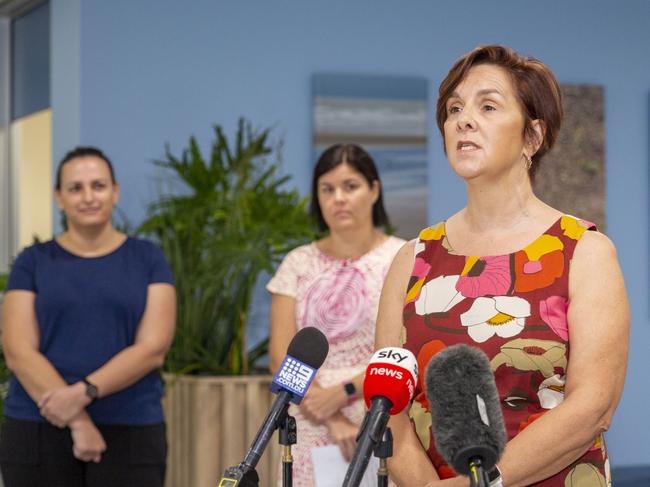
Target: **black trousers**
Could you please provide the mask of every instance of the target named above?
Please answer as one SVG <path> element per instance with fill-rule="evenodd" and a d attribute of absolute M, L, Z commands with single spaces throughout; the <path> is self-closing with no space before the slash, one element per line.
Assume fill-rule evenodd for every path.
<path fill-rule="evenodd" d="M 107 445 L 107 450 L 103 453 L 100 463 L 83 462 L 74 458 L 72 450 L 73 445 L 69 428 L 59 429 L 47 423 L 24 421 L 6 418 L 0 438 L 0 466 L 5 487 L 164 487 L 167 448 L 164 424 L 141 426 L 109 425 L 97 425 Z"/>

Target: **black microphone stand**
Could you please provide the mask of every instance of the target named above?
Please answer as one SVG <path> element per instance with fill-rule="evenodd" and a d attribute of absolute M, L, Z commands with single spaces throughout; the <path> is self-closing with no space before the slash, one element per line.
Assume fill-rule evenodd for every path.
<path fill-rule="evenodd" d="M 262 455 L 264 449 L 274 431 L 282 426 L 288 414 L 290 392 L 284 390 L 279 393 L 279 398 L 274 404 L 252 444 L 242 463 L 236 466 L 231 466 L 226 469 L 218 487 L 259 487 L 259 477 L 255 469 L 255 467 Z M 284 397 L 285 401 L 279 400 Z"/>
<path fill-rule="evenodd" d="M 282 461 L 282 487 L 292 487 L 292 477 L 293 459 L 290 446 L 296 444 L 297 440 L 297 425 L 294 417 L 288 414 L 286 414 L 280 425 L 279 434 L 279 444 L 283 446 Z"/>
<path fill-rule="evenodd" d="M 376 446 L 374 450 L 374 454 L 379 460 L 379 468 L 377 472 L 377 487 L 388 487 L 388 475 L 387 458 L 391 457 L 393 452 L 393 439 L 391 430 L 388 426 L 384 432 L 380 442 Z"/>
<path fill-rule="evenodd" d="M 392 407 L 392 403 L 389 399 L 379 396 L 374 398 L 371 404 L 370 410 L 367 412 L 357 438 L 357 447 L 351 462 L 346 473 L 342 487 L 358 487 L 366 469 L 371 455 L 374 449 L 381 441 L 389 419 L 389 411 Z"/>

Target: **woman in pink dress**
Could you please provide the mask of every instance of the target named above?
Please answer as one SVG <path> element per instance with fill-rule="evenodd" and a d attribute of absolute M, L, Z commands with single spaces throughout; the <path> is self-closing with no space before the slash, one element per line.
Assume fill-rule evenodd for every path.
<path fill-rule="evenodd" d="M 344 458 L 349 461 L 354 453 L 356 435 L 364 414 L 362 395 L 363 374 L 373 349 L 378 302 L 385 275 L 395 254 L 404 243 L 401 239 L 387 235 L 380 229 L 389 223 L 383 204 L 379 175 L 369 154 L 358 145 L 340 144 L 328 148 L 321 156 L 315 168 L 313 177 L 311 213 L 322 229 L 329 232 L 322 239 L 297 248 L 288 254 L 267 286 L 272 295 L 271 313 L 270 368 L 275 373 L 286 353 L 288 344 L 297 331 L 306 326 L 316 326 L 326 335 L 330 345 L 328 356 L 299 408 L 294 407 L 289 411 L 297 420 L 298 442 L 293 448 L 295 487 L 315 487 L 312 449 L 327 445 L 337 444 Z"/>
<path fill-rule="evenodd" d="M 451 167 L 467 186 L 467 206 L 446 220 L 423 230 L 417 239 L 405 245 L 394 260 L 384 286 L 377 328 L 377 347 L 404 346 L 415 354 L 422 370 L 434 353 L 459 342 L 480 348 L 488 355 L 500 398 L 508 439 L 490 486 L 603 487 L 611 485 L 609 462 L 602 433 L 608 429 L 624 385 L 629 331 L 629 306 L 614 246 L 594 225 L 548 206 L 534 195 L 531 182 L 543 156 L 551 149 L 560 129 L 562 113 L 559 85 L 551 71 L 540 61 L 522 56 L 503 46 L 484 46 L 465 55 L 454 65 L 440 87 L 436 117 Z M 468 486 L 469 479 L 457 476 L 436 450 L 429 407 L 420 382 L 411 410 L 391 418 L 394 439 L 394 454 L 389 469 L 399 486 Z"/>

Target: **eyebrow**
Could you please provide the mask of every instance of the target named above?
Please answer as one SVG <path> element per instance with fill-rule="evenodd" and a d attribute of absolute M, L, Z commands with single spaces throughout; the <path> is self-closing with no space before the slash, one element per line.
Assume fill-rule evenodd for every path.
<path fill-rule="evenodd" d="M 496 89 L 490 88 L 488 89 L 483 89 L 478 91 L 477 95 L 482 96 L 493 94 L 497 94 L 503 98 L 503 94 L 498 90 Z M 454 98 L 460 98 L 460 95 L 455 91 L 450 95 L 449 99 Z"/>
<path fill-rule="evenodd" d="M 85 181 L 74 180 L 72 181 L 61 183 L 66 186 L 71 185 L 83 184 L 84 182 Z M 90 184 L 99 182 L 104 183 L 108 182 L 111 178 L 97 178 L 99 179 L 94 179 L 89 182 L 92 183 Z"/>

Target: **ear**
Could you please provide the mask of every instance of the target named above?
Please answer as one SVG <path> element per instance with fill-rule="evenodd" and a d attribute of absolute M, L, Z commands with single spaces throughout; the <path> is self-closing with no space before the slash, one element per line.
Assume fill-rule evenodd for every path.
<path fill-rule="evenodd" d="M 62 201 L 61 194 L 60 190 L 55 188 L 54 191 L 54 197 L 59 210 L 63 210 L 63 205 Z"/>
<path fill-rule="evenodd" d="M 537 119 L 530 122 L 533 130 L 533 135 L 529 136 L 529 140 L 526 141 L 526 148 L 531 157 L 538 151 L 544 139 L 545 131 L 545 123 L 541 120 Z"/>
<path fill-rule="evenodd" d="M 116 205 L 119 200 L 120 194 L 120 187 L 118 183 L 116 182 L 114 183 L 113 184 L 113 205 Z"/>
<path fill-rule="evenodd" d="M 371 190 L 373 194 L 373 205 L 378 200 L 380 192 L 380 184 L 379 180 L 374 180 L 371 186 Z"/>

